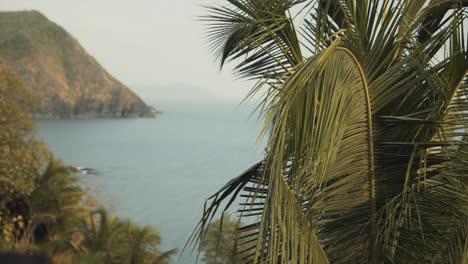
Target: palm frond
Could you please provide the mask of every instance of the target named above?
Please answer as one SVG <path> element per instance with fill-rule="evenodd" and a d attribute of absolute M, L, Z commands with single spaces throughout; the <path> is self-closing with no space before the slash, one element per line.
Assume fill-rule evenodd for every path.
<path fill-rule="evenodd" d="M 209 23 L 208 36 L 211 46 L 220 62 L 222 67 L 226 61 L 245 57 L 236 67 L 241 76 L 252 78 L 268 78 L 277 79 L 288 71 L 289 67 L 302 61 L 302 54 L 289 11 L 290 8 L 304 1 L 300 0 L 269 0 L 265 1 L 253 0 L 229 0 L 230 5 L 221 7 L 208 7 L 210 14 L 201 19 Z"/>
<path fill-rule="evenodd" d="M 433 263 L 437 263 L 438 260 L 440 264 L 441 263 L 453 263 L 468 264 L 468 221 L 465 220 L 465 222 L 461 224 L 459 230 L 457 230 L 454 236 L 449 242 L 446 247 L 447 251 L 442 253 L 439 257 L 434 258 Z"/>
<path fill-rule="evenodd" d="M 466 75 L 457 85 L 452 97 L 443 112 L 439 128 L 432 138 L 433 145 L 424 147 L 414 146 L 413 159 L 412 165 L 416 168 L 407 172 L 402 193 L 398 195 L 386 204 L 382 213 L 383 229 L 383 243 L 387 245 L 389 258 L 397 262 L 408 263 L 412 260 L 425 259 L 429 262 L 438 257 L 441 249 L 447 242 L 447 237 L 451 238 L 458 231 L 468 218 L 468 196 L 466 184 L 468 180 L 467 176 L 468 168 L 467 142 L 468 134 L 468 120 L 466 114 L 468 107 L 468 84 Z M 426 239 L 432 243 L 425 243 Z"/>
<path fill-rule="evenodd" d="M 263 99 L 262 111 L 265 122 L 261 135 L 269 137 L 265 160 L 262 165 L 232 181 L 221 190 L 205 208 L 198 237 L 202 236 L 203 229 L 227 198 L 229 207 L 239 195 L 247 199 L 241 205 L 241 216 L 248 224 L 238 229 L 238 242 L 255 252 L 244 259 L 245 263 L 424 263 L 453 256 L 457 260 L 465 254 L 462 241 L 467 214 L 467 180 L 468 96 L 466 89 L 468 64 L 466 0 L 434 1 L 384 0 L 334 1 L 308 1 L 299 12 L 309 12 L 302 33 L 303 43 L 296 46 L 309 50 L 310 56 L 296 60 L 282 49 L 289 40 L 297 38 L 287 3 L 277 24 L 264 24 L 255 30 L 218 31 L 216 47 L 227 45 L 224 61 L 228 58 L 245 59 L 238 65 L 246 77 L 261 78 L 252 92 L 258 92 L 264 83 L 268 87 Z M 266 7 L 250 5 L 253 1 L 242 1 L 235 11 L 246 17 L 237 20 L 252 25 L 269 16 L 260 16 Z M 221 17 L 234 17 L 220 12 L 214 21 L 222 21 Z M 227 36 L 236 36 L 234 42 L 226 41 Z"/>

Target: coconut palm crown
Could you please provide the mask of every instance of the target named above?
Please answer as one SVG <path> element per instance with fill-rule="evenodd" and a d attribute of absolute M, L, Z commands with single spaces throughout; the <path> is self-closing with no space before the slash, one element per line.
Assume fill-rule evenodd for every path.
<path fill-rule="evenodd" d="M 239 77 L 258 80 L 250 94 L 260 98 L 259 112 L 265 123 L 261 135 L 268 137 L 265 158 L 228 183 L 208 200 L 194 238 L 202 242 L 208 224 L 220 208 L 227 208 L 240 198 L 244 199 L 240 204 L 239 212 L 243 222 L 248 224 L 237 231 L 238 242 L 254 250 L 242 262 L 251 263 L 468 263 L 468 257 L 468 42 L 468 0 L 457 0 L 225 0 L 221 6 L 210 6 L 204 20 L 208 25 L 207 35 L 220 66 L 232 61 Z"/>

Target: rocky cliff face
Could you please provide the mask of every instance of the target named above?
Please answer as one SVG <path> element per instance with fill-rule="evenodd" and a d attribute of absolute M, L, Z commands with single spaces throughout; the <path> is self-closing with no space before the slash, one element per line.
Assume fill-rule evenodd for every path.
<path fill-rule="evenodd" d="M 55 118 L 94 117 L 123 117 L 154 116 L 154 109 L 146 105 L 137 95 L 103 69 L 96 60 L 85 51 L 78 42 L 60 26 L 50 21 L 43 15 L 36 11 L 23 11 L 19 12 L 0 12 L 0 63 L 6 64 L 13 68 L 24 79 L 26 83 L 41 99 L 41 105 L 35 114 L 40 117 Z"/>

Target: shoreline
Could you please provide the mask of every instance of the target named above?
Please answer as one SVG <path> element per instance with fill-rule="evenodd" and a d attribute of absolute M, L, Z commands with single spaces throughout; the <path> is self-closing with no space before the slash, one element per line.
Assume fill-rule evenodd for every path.
<path fill-rule="evenodd" d="M 103 119 L 147 119 L 156 118 L 161 115 L 163 114 L 163 112 L 159 110 L 154 110 L 150 113 L 144 113 L 139 115 L 135 114 L 123 116 L 113 115 L 81 115 L 61 116 L 49 115 L 33 114 L 31 115 L 32 119 L 37 120 L 80 120 Z"/>

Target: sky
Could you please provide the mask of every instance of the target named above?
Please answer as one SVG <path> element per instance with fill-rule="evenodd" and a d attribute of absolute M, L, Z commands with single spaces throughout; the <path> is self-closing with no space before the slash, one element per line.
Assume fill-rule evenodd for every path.
<path fill-rule="evenodd" d="M 206 27 L 197 18 L 207 13 L 202 6 L 209 4 L 218 4 L 222 1 L 204 0 L 0 0 L 0 10 L 38 10 L 73 35 L 90 54 L 97 59 L 108 72 L 145 98 L 150 98 L 215 99 L 241 100 L 247 93 L 253 84 L 233 76 L 231 67 L 227 67 L 221 71 L 208 47 L 208 43 L 204 35 Z"/>

